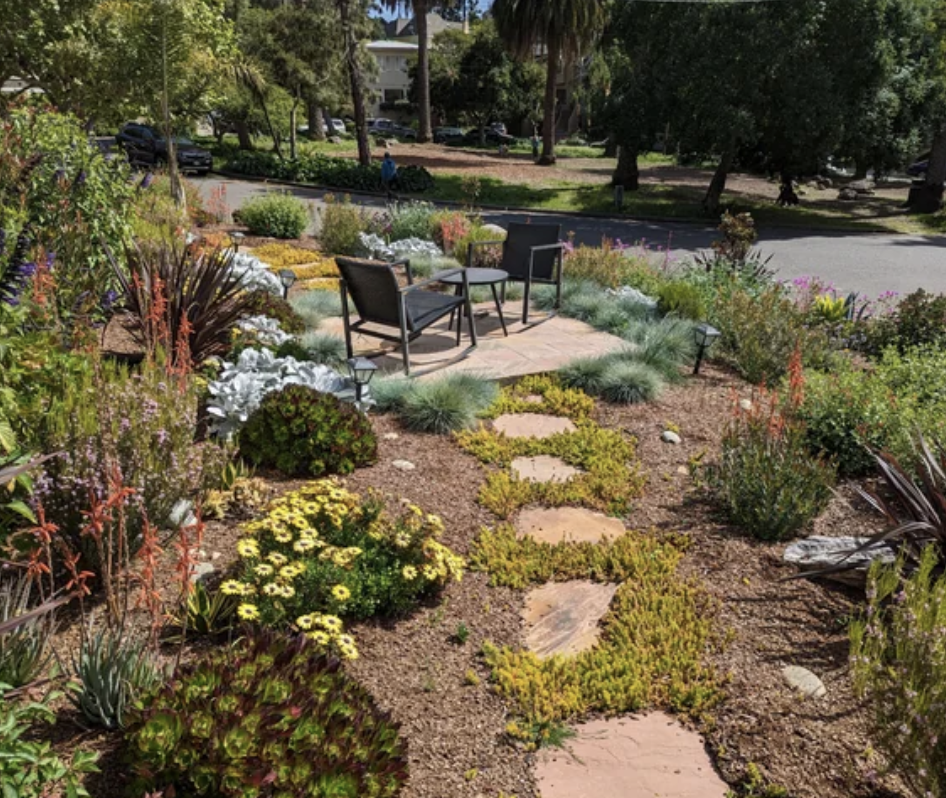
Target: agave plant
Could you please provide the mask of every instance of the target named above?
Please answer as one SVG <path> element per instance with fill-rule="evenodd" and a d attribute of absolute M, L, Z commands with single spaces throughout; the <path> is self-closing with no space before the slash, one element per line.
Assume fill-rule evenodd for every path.
<path fill-rule="evenodd" d="M 197 581 L 177 612 L 170 615 L 169 622 L 172 633 L 167 639 L 172 642 L 183 640 L 187 634 L 211 637 L 223 635 L 231 630 L 234 626 L 239 597 L 229 595 L 218 589 L 212 591 L 206 587 L 202 581 Z"/>
<path fill-rule="evenodd" d="M 235 266 L 233 250 L 196 251 L 171 244 L 134 248 L 127 252 L 127 272 L 112 261 L 123 290 L 125 305 L 133 321 L 133 335 L 151 353 L 162 347 L 175 363 L 186 357 L 196 365 L 213 356 L 224 354 L 229 348 L 231 330 L 242 316 L 247 315 L 248 299 L 239 271 Z"/>

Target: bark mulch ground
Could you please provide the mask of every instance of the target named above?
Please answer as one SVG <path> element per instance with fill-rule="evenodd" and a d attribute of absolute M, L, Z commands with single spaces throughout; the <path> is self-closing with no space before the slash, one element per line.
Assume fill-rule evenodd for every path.
<path fill-rule="evenodd" d="M 734 786 L 743 779 L 748 763 L 754 763 L 765 778 L 798 798 L 838 798 L 905 795 L 894 780 L 873 781 L 866 711 L 853 694 L 847 667 L 847 622 L 863 605 L 863 597 L 851 589 L 805 581 L 779 582 L 793 571 L 780 563 L 784 544 L 755 542 L 719 521 L 695 490 L 688 466 L 692 458 L 715 457 L 736 398 L 752 398 L 751 388 L 722 370 L 706 366 L 700 377 L 670 389 L 655 403 L 630 407 L 599 406 L 598 422 L 628 431 L 639 439 L 638 453 L 649 484 L 628 520 L 628 526 L 688 532 L 692 542 L 682 567 L 685 574 L 699 579 L 718 604 L 720 628 L 727 632 L 725 645 L 709 656 L 728 678 L 727 697 L 703 724 L 722 776 Z M 349 670 L 401 724 L 409 747 L 411 778 L 403 798 L 495 798 L 501 793 L 519 798 L 537 798 L 529 755 L 510 745 L 504 736 L 508 707 L 490 690 L 479 652 L 483 641 L 519 646 L 522 593 L 488 586 L 483 574 L 469 573 L 440 596 L 403 618 L 353 625 L 361 654 Z M 465 555 L 482 527 L 496 521 L 474 501 L 484 469 L 446 437 L 406 432 L 392 417 L 372 417 L 379 439 L 379 462 L 345 480 L 357 492 L 374 488 L 412 501 L 445 520 L 444 542 Z M 854 498 L 850 486 L 842 485 L 828 510 L 815 524 L 818 534 L 862 533 L 878 524 Z M 203 547 L 221 575 L 235 560 L 236 523 L 210 523 Z M 823 699 L 800 700 L 784 683 L 779 670 L 789 663 L 809 668 L 823 679 L 828 693 Z M 104 758 L 104 773 L 90 784 L 94 796 L 119 795 L 123 766 L 116 755 Z M 76 744 L 77 727 L 67 712 L 56 731 L 56 748 L 66 750 Z M 118 736 L 82 733 L 81 746 L 117 751 Z M 662 443 L 660 434 L 670 423 L 680 428 L 681 445 Z M 74 630 L 62 631 L 60 643 L 74 643 Z M 414 463 L 413 471 L 394 467 L 395 459 Z M 281 492 L 299 483 L 279 482 L 273 486 Z M 465 644 L 457 638 L 461 624 L 469 633 Z"/>

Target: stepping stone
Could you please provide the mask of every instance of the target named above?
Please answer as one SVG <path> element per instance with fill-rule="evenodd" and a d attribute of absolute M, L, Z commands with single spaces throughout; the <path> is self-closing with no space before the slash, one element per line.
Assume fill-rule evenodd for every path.
<path fill-rule="evenodd" d="M 550 583 L 528 592 L 522 617 L 526 625 L 525 642 L 528 649 L 543 659 L 557 654 L 572 655 L 593 647 L 597 641 L 600 633 L 599 622 L 606 613 L 618 586 L 614 584 L 601 584 L 578 580 L 558 583 Z"/>
<path fill-rule="evenodd" d="M 576 430 L 574 423 L 568 418 L 532 413 L 523 413 L 519 414 L 504 414 L 493 420 L 493 429 L 512 438 L 525 438 L 532 437 L 542 439 L 561 432 L 571 432 Z"/>
<path fill-rule="evenodd" d="M 614 539 L 626 533 L 625 525 L 619 520 L 587 509 L 570 507 L 550 509 L 533 508 L 524 510 L 520 513 L 516 523 L 517 537 L 531 536 L 542 543 L 556 544 L 564 541 L 571 542 L 588 542 L 597 543 L 606 537 Z"/>
<path fill-rule="evenodd" d="M 514 459 L 511 464 L 512 469 L 515 475 L 522 479 L 545 483 L 552 482 L 564 482 L 582 472 L 566 463 L 559 458 L 547 455 L 541 455 L 533 457 L 522 457 Z"/>
<path fill-rule="evenodd" d="M 541 798 L 722 798 L 727 795 L 727 786 L 715 771 L 700 735 L 683 727 L 672 716 L 655 711 L 646 715 L 594 721 L 576 726 L 577 735 L 565 743 L 565 750 L 543 749 L 536 756 L 536 775 Z"/>

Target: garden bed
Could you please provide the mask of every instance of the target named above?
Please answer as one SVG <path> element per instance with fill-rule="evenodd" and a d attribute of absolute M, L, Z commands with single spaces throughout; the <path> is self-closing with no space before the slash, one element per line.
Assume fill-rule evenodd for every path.
<path fill-rule="evenodd" d="M 755 543 L 715 519 L 709 507 L 694 494 L 688 464 L 692 458 L 717 454 L 721 432 L 731 415 L 734 396 L 751 397 L 751 387 L 726 372 L 709 366 L 698 379 L 668 390 L 656 403 L 627 407 L 598 404 L 593 417 L 606 427 L 626 431 L 638 438 L 638 457 L 648 482 L 627 520 L 631 528 L 686 532 L 691 543 L 682 563 L 682 573 L 697 578 L 720 608 L 718 622 L 729 638 L 711 660 L 728 679 L 725 699 L 698 723 L 706 732 L 720 773 L 734 786 L 744 782 L 751 762 L 769 783 L 784 787 L 792 796 L 869 796 L 882 785 L 899 795 L 895 781 L 874 785 L 867 777 L 879 764 L 869 760 L 867 717 L 852 693 L 847 672 L 848 640 L 846 622 L 863 598 L 845 588 L 802 581 L 778 582 L 793 571 L 781 563 L 782 544 Z M 450 584 L 436 601 L 429 601 L 404 618 L 357 623 L 349 627 L 359 642 L 360 658 L 345 666 L 401 724 L 409 750 L 410 780 L 404 797 L 536 795 L 529 755 L 504 733 L 511 707 L 489 687 L 489 670 L 481 655 L 481 643 L 520 646 L 523 592 L 489 585 L 487 575 L 469 571 L 461 582 Z M 373 416 L 379 444 L 379 462 L 346 478 L 347 487 L 358 492 L 377 489 L 409 500 L 444 518 L 444 543 L 465 556 L 482 528 L 497 521 L 475 501 L 485 471 L 449 437 L 407 432 L 393 416 Z M 103 751 L 103 774 L 92 779 L 93 795 L 118 794 L 125 768 L 114 750 L 115 736 L 80 731 L 75 713 L 67 712 L 55 729 L 57 750 L 78 746 Z M 851 492 L 843 487 L 815 529 L 820 534 L 843 534 L 876 527 L 876 520 L 851 501 Z M 236 563 L 235 544 L 241 533 L 237 523 L 210 522 L 202 547 L 219 575 Z M 823 699 L 800 699 L 785 685 L 779 670 L 788 663 L 806 666 L 823 678 L 828 692 Z M 66 627 L 57 636 L 57 648 L 64 653 L 76 646 L 77 629 Z M 659 440 L 669 423 L 678 426 L 683 443 L 674 446 Z M 266 480 L 275 492 L 293 489 L 299 482 Z M 456 637 L 461 624 L 470 634 L 463 644 Z M 393 465 L 396 460 L 414 464 L 411 471 Z"/>

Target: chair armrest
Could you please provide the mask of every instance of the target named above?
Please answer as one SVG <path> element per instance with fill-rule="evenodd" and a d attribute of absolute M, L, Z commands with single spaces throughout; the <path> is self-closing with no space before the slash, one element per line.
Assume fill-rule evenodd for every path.
<path fill-rule="evenodd" d="M 555 249 L 561 250 L 564 246 L 564 242 L 558 242 L 558 243 L 543 245 L 534 246 L 530 247 L 532 252 L 543 251 Z"/>
<path fill-rule="evenodd" d="M 399 266 L 404 266 L 407 278 L 408 284 L 413 284 L 413 276 L 410 264 L 410 258 L 402 258 L 386 264 L 392 268 Z"/>
<path fill-rule="evenodd" d="M 399 288 L 399 292 L 403 294 L 441 281 L 443 277 L 451 276 L 460 273 L 463 277 L 463 283 L 466 284 L 468 278 L 463 268 L 453 268 L 439 273 L 431 277 L 420 282 Z"/>

